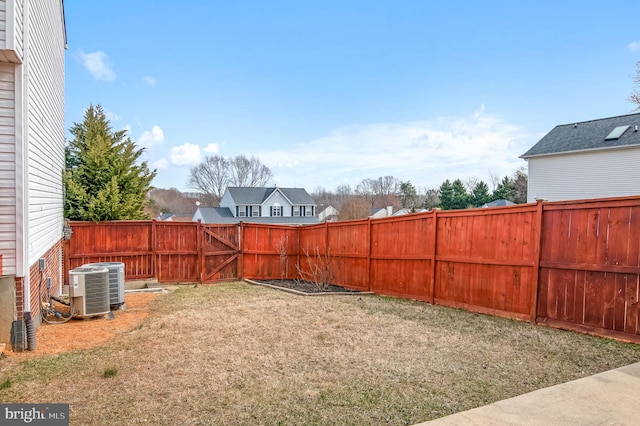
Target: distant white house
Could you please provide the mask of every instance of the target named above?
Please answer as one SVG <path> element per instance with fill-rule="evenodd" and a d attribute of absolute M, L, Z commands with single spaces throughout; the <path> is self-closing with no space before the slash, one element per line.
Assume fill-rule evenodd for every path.
<path fill-rule="evenodd" d="M 528 163 L 528 202 L 534 202 L 537 198 L 553 201 L 640 195 L 640 113 L 631 114 L 557 126 L 546 135 L 522 156 Z"/>
<path fill-rule="evenodd" d="M 63 215 L 63 192 L 62 173 L 64 169 L 65 124 L 64 119 L 64 85 L 66 36 L 63 0 L 0 0 L 0 225 L 0 343 L 10 343 L 12 323 L 21 323 L 26 314 L 39 324 L 38 288 L 46 278 L 51 278 L 52 292 L 59 292 L 62 283 Z M 44 266 L 40 270 L 40 258 Z"/>
<path fill-rule="evenodd" d="M 389 217 L 393 215 L 393 208 L 392 206 L 388 206 L 384 208 L 373 208 L 372 213 L 369 217 L 370 218 L 382 218 Z"/>
<path fill-rule="evenodd" d="M 199 220 L 203 223 L 237 223 L 241 221 L 248 222 L 298 225 L 319 223 L 316 215 L 316 204 L 309 194 L 302 188 L 260 187 L 256 188 L 244 187 L 228 187 L 222 197 L 220 203 L 220 207 L 210 208 L 199 208 L 193 216 L 192 220 Z"/>
<path fill-rule="evenodd" d="M 329 206 L 325 208 L 321 211 L 318 214 L 318 220 L 321 222 L 332 222 L 337 220 L 339 215 L 339 211 L 334 207 L 330 205 Z"/>

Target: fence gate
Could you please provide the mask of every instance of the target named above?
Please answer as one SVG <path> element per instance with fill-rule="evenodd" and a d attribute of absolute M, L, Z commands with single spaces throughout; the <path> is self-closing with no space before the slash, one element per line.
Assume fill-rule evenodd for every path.
<path fill-rule="evenodd" d="M 202 282 L 207 283 L 225 281 L 231 281 L 239 279 L 240 235 L 240 225 L 236 224 L 229 225 L 202 225 L 202 242 L 201 246 L 202 254 Z"/>

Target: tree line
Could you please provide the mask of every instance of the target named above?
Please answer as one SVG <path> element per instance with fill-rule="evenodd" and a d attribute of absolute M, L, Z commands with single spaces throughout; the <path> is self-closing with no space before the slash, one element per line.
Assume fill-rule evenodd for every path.
<path fill-rule="evenodd" d="M 318 212 L 328 206 L 332 206 L 339 211 L 338 220 L 347 220 L 367 217 L 371 215 L 373 209 L 391 206 L 395 210 L 406 208 L 410 213 L 423 209 L 428 210 L 438 208 L 445 210 L 463 209 L 482 206 L 492 201 L 502 199 L 518 204 L 527 203 L 527 175 L 523 167 L 509 176 L 505 176 L 501 179 L 491 175 L 493 189 L 489 190 L 489 185 L 483 181 L 476 178 L 467 179 L 465 183 L 460 179 L 446 180 L 438 187 L 419 190 L 409 181 L 402 181 L 392 176 L 385 176 L 374 179 L 365 179 L 354 188 L 347 184 L 339 185 L 335 191 L 329 191 L 322 187 L 315 188 L 310 194 L 318 206 Z"/>

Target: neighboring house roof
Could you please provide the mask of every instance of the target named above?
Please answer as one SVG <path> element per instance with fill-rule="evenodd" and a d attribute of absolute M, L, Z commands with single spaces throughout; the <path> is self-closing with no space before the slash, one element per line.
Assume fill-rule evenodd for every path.
<path fill-rule="evenodd" d="M 194 215 L 193 220 L 197 220 L 198 211 L 202 217 L 202 223 L 217 224 L 230 224 L 239 223 L 239 218 L 234 217 L 230 209 L 225 207 L 200 207 Z"/>
<path fill-rule="evenodd" d="M 192 219 L 193 214 L 183 213 L 163 213 L 156 219 L 163 221 L 191 221 Z"/>
<path fill-rule="evenodd" d="M 271 217 L 234 217 L 230 209 L 225 207 L 218 207 L 204 208 L 200 207 L 193 216 L 193 220 L 197 220 L 201 215 L 201 222 L 205 224 L 234 224 L 242 222 L 251 223 L 278 224 L 298 225 L 311 224 L 317 224 L 318 220 L 315 216 L 307 217 L 293 217 L 289 216 Z"/>
<path fill-rule="evenodd" d="M 393 208 L 392 206 L 388 206 L 385 208 L 376 208 L 372 209 L 372 214 L 368 217 L 373 218 L 381 218 L 388 217 L 393 215 Z"/>
<path fill-rule="evenodd" d="M 184 213 L 177 213 L 179 214 L 175 214 L 170 220 L 174 221 L 185 222 L 192 221 L 192 214 Z"/>
<path fill-rule="evenodd" d="M 640 146 L 640 133 L 635 126 L 640 126 L 640 113 L 624 115 L 556 126 L 536 144 L 520 157 L 524 159 L 532 157 L 580 151 L 584 151 L 634 146 Z M 622 126 L 630 126 L 618 137 L 612 136 L 612 131 Z"/>
<path fill-rule="evenodd" d="M 503 199 L 498 199 L 500 200 L 495 200 L 491 202 L 485 204 L 480 207 L 484 208 L 506 206 L 516 205 L 516 203 Z"/>
<path fill-rule="evenodd" d="M 289 188 L 267 187 L 228 187 L 227 190 L 237 205 L 257 205 L 261 204 L 265 201 L 272 195 L 274 191 L 278 190 L 294 205 L 315 205 L 314 201 L 304 188 Z"/>

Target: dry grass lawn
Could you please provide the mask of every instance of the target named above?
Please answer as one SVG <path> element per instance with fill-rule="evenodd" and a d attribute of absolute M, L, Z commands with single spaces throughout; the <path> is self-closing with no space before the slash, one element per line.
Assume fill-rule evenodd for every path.
<path fill-rule="evenodd" d="M 243 283 L 233 283 L 211 286 L 185 287 L 155 299 L 145 323 L 97 347 L 18 361 L 14 359 L 0 360 L 0 402 L 69 402 L 71 409 L 71 425 L 133 424 L 175 425 L 180 424 L 265 424 L 321 424 L 394 425 L 413 424 L 627 364 L 640 361 L 640 346 L 582 335 L 410 301 L 371 296 L 304 297 Z"/>

